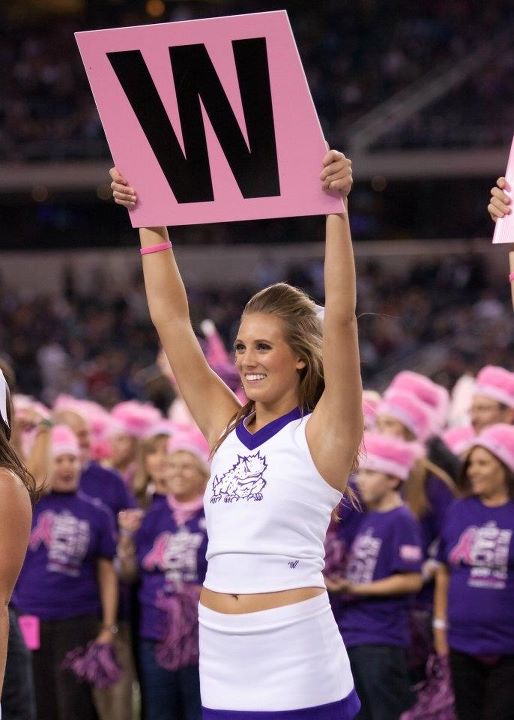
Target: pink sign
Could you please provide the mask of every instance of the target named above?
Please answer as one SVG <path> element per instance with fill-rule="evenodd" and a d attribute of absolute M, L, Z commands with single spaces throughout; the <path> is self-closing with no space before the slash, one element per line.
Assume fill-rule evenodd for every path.
<path fill-rule="evenodd" d="M 40 621 L 38 617 L 29 615 L 25 615 L 23 616 L 19 616 L 18 620 L 19 626 L 27 648 L 30 650 L 38 650 L 40 647 Z"/>
<path fill-rule="evenodd" d="M 253 14 L 77 33 L 77 41 L 115 164 L 138 194 L 138 204 L 130 213 L 132 226 L 180 225 L 343 212 L 340 196 L 322 191 L 319 175 L 326 146 L 285 10 Z"/>
<path fill-rule="evenodd" d="M 493 237 L 493 244 L 503 244 L 510 243 L 514 244 L 514 217 L 512 213 L 510 214 L 498 219 L 495 225 L 495 229 Z M 514 138 L 513 138 L 505 176 L 509 187 L 505 191 L 512 198 L 511 191 L 514 186 Z"/>

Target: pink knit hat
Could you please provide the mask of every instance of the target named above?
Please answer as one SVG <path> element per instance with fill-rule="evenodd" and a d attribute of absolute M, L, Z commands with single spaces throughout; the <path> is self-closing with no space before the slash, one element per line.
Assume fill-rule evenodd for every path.
<path fill-rule="evenodd" d="M 80 457 L 80 449 L 78 440 L 76 436 L 68 426 L 64 425 L 55 425 L 51 431 L 51 455 L 55 458 L 62 455 L 72 455 L 76 457 Z"/>
<path fill-rule="evenodd" d="M 462 426 L 449 429 L 442 434 L 442 439 L 449 449 L 456 455 L 460 455 L 468 451 L 476 436 L 475 432 L 471 426 Z"/>
<path fill-rule="evenodd" d="M 199 431 L 191 430 L 193 431 L 178 433 L 168 440 L 167 449 L 168 453 L 172 454 L 179 451 L 185 451 L 189 452 L 199 459 L 207 471 L 209 468 L 209 447 L 203 435 Z"/>
<path fill-rule="evenodd" d="M 421 442 L 425 442 L 431 433 L 433 415 L 423 403 L 419 401 L 418 397 L 410 392 L 394 389 L 389 389 L 382 400 L 379 404 L 376 411 L 378 416 L 383 415 L 391 416 L 400 422 Z"/>
<path fill-rule="evenodd" d="M 409 442 L 382 434 L 365 432 L 362 449 L 364 454 L 359 463 L 360 468 L 384 473 L 403 480 L 407 479 L 416 461 L 424 455 L 422 446 L 415 442 Z"/>
<path fill-rule="evenodd" d="M 76 398 L 70 395 L 60 394 L 56 399 L 53 407 L 54 411 L 70 411 L 75 413 L 81 417 L 87 424 L 90 430 L 90 453 L 92 458 L 97 461 L 109 458 L 112 452 L 109 438 L 111 426 L 113 422 L 110 413 L 98 403 L 88 400 Z"/>
<path fill-rule="evenodd" d="M 444 387 L 434 382 L 424 375 L 410 371 L 402 371 L 395 376 L 390 386 L 391 389 L 406 391 L 416 395 L 419 400 L 428 407 L 432 414 L 433 424 L 432 431 L 438 431 L 446 425 L 449 404 L 449 393 Z"/>
<path fill-rule="evenodd" d="M 373 390 L 363 390 L 362 401 L 362 406 L 364 418 L 364 424 L 366 429 L 370 429 L 375 426 L 377 412 L 377 408 L 380 402 L 381 398 L 379 393 Z"/>
<path fill-rule="evenodd" d="M 16 415 L 23 415 L 24 412 L 34 410 L 43 419 L 49 419 L 51 415 L 49 408 L 40 402 L 29 396 L 21 394 L 13 394 L 12 399 Z"/>
<path fill-rule="evenodd" d="M 171 437 L 177 433 L 182 431 L 185 429 L 167 419 L 163 418 L 158 422 L 152 425 L 147 429 L 144 435 L 144 439 L 152 438 L 161 435 Z"/>
<path fill-rule="evenodd" d="M 501 367 L 488 365 L 481 369 L 476 378 L 476 382 L 474 391 L 474 395 L 482 395 L 508 406 L 510 408 L 514 408 L 514 374 Z"/>
<path fill-rule="evenodd" d="M 514 426 L 502 423 L 499 423 L 486 428 L 472 441 L 470 450 L 476 447 L 482 447 L 490 452 L 501 461 L 514 473 Z"/>
<path fill-rule="evenodd" d="M 111 410 L 111 416 L 115 422 L 111 430 L 111 434 L 119 433 L 128 435 L 133 437 L 142 438 L 152 425 L 156 425 L 162 418 L 161 414 L 153 405 L 140 403 L 136 401 L 127 401 L 118 404 Z"/>

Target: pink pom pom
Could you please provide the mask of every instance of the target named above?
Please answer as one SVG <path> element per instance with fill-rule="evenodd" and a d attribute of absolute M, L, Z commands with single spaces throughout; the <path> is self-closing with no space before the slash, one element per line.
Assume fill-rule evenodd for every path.
<path fill-rule="evenodd" d="M 172 595 L 162 594 L 156 603 L 157 607 L 164 612 L 166 617 L 162 639 L 156 646 L 156 661 L 164 668 L 173 671 L 198 663 L 199 655 L 198 624 L 198 606 L 200 589 L 196 586 L 185 584 Z"/>
<path fill-rule="evenodd" d="M 101 644 L 93 641 L 84 647 L 77 648 L 67 654 L 62 664 L 62 668 L 71 670 L 79 680 L 86 682 L 97 688 L 106 688 L 115 684 L 121 679 L 122 669 L 117 660 L 113 644 Z"/>

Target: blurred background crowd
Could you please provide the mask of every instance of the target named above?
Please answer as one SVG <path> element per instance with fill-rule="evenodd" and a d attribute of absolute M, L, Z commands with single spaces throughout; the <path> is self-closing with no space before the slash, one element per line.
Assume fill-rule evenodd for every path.
<path fill-rule="evenodd" d="M 501 543 L 514 532 L 514 442 L 509 432 L 514 418 L 513 325 L 505 252 L 490 248 L 492 225 L 486 211 L 489 189 L 505 168 L 514 118 L 514 7 L 509 0 L 462 0 L 421 2 L 369 0 L 276 2 L 211 0 L 3 0 L 0 9 L 0 61 L 3 69 L 0 113 L 0 361 L 15 393 L 16 443 L 36 476 L 51 491 L 38 503 L 31 549 L 14 602 L 18 614 L 44 616 L 59 653 L 32 661 L 22 637 L 12 638 L 3 706 L 5 720 L 133 720 L 195 720 L 199 717 L 194 628 L 189 611 L 204 570 L 205 531 L 199 501 L 209 459 L 175 387 L 149 318 L 135 240 L 125 213 L 113 205 L 108 183 L 109 152 L 73 36 L 75 31 L 287 8 L 325 137 L 354 160 L 355 183 L 350 202 L 357 265 L 359 330 L 368 430 L 425 447 L 425 455 L 405 462 L 405 474 L 386 497 L 406 504 L 416 520 L 409 546 L 416 586 L 400 592 L 402 602 L 383 606 L 386 619 L 401 618 L 404 625 L 382 640 L 407 652 L 411 697 L 403 705 L 418 704 L 404 720 L 455 718 L 447 666 L 427 678 L 426 661 L 434 653 L 432 625 L 435 560 L 452 572 L 451 551 L 464 506 L 447 523 L 446 512 L 454 500 L 487 499 L 487 485 L 474 486 L 468 453 L 489 426 L 488 448 L 500 446 L 496 478 L 507 500 L 505 517 L 486 513 L 480 520 L 501 527 L 487 598 L 513 591 L 514 549 L 500 561 Z M 193 324 L 213 368 L 239 392 L 230 353 L 243 304 L 256 289 L 279 280 L 290 281 L 323 303 L 321 223 L 317 217 L 172 229 L 177 253 L 187 250 L 186 277 Z M 79 603 L 79 618 L 88 617 L 78 638 L 78 621 L 64 598 L 73 585 L 53 586 L 41 569 L 45 541 L 50 548 L 52 528 L 45 519 L 63 501 L 71 515 L 98 528 L 97 549 L 78 576 L 102 569 L 101 588 L 88 585 L 89 603 Z M 345 504 L 328 536 L 327 571 L 339 626 L 356 648 L 378 640 L 352 636 L 346 624 L 366 625 L 368 608 L 355 603 L 358 621 L 348 621 L 348 583 L 366 582 L 354 568 L 367 557 L 361 541 L 374 532 L 372 500 L 355 479 L 354 488 L 368 512 L 357 513 Z M 514 687 L 509 612 L 502 604 L 484 619 L 477 610 L 476 622 L 492 623 L 494 642 L 477 647 L 465 635 L 454 646 L 452 673 L 500 677 L 502 688 Z M 68 671 L 61 668 L 66 653 L 94 639 L 98 627 L 89 620 L 102 610 L 108 636 L 114 626 L 116 656 L 68 657 Z M 491 702 L 478 715 L 459 685 L 460 720 L 512 719 Z M 76 506 L 77 489 L 108 506 L 105 515 L 82 498 Z M 222 257 L 205 273 L 198 270 L 209 251 Z M 159 543 L 159 532 L 171 534 L 181 553 Z M 382 578 L 396 569 L 391 553 L 382 564 Z M 450 594 L 455 624 L 471 622 L 463 616 Z M 74 675 L 91 671 L 88 685 L 74 684 Z M 63 701 L 49 696 L 48 686 L 56 681 Z M 56 458 L 71 456 L 72 461 L 56 472 Z M 439 626 L 438 650 L 444 649 L 446 628 Z M 359 688 L 362 696 L 382 697 L 376 689 Z M 471 581 L 458 591 L 474 593 L 478 586 Z M 504 706 L 514 707 L 514 699 L 497 694 Z M 77 553 L 69 527 L 61 532 Z M 467 657 L 478 658 L 479 668 L 465 664 Z M 478 574 L 491 570 L 479 559 Z M 115 249 L 115 266 L 105 259 Z M 422 562 L 413 562 L 419 544 Z"/>
<path fill-rule="evenodd" d="M 326 0 L 313 10 L 312 4 L 301 0 L 290 4 L 290 18 L 322 125 L 334 144 L 343 148 L 362 117 L 385 101 L 433 73 L 458 67 L 480 52 L 488 59 L 459 85 L 456 92 L 433 103 L 425 114 L 420 112 L 376 143 L 380 147 L 471 147 L 502 144 L 509 140 L 511 130 L 509 110 L 514 99 L 511 71 L 514 57 L 507 41 L 514 16 L 512 5 L 504 0 L 495 0 L 485 6 L 477 0 L 423 3 L 415 7 L 406 0 L 399 0 L 392 6 L 377 0 L 358 0 L 348 3 Z M 73 33 L 79 30 L 204 17 L 283 8 L 289 3 L 226 0 L 185 2 L 127 0 L 123 2 L 60 2 L 47 4 L 70 12 L 50 23 L 36 13 L 45 3 L 24 3 L 26 14 L 12 3 L 1 29 L 3 67 L 11 67 L 3 93 L 0 119 L 0 158 L 15 160 L 75 159 L 108 156 L 108 150 L 76 49 Z"/>
<path fill-rule="evenodd" d="M 507 43 L 514 20 L 512 4 L 501 0 L 484 4 L 470 0 L 414 5 L 399 0 L 393 6 L 373 0 L 348 3 L 326 1 L 313 11 L 311 3 L 299 1 L 287 8 L 322 126 L 331 143 L 353 157 L 356 181 L 352 196 L 352 226 L 358 261 L 363 371 L 367 384 L 380 390 L 403 357 L 425 369 L 426 346 L 440 345 L 426 367 L 449 388 L 461 372 L 488 362 L 507 364 L 512 342 L 507 289 L 483 246 L 477 254 L 473 241 L 491 236 L 491 225 L 485 209 L 489 186 L 505 166 L 514 100 L 511 77 L 512 50 Z M 139 272 L 118 270 L 115 281 L 100 263 L 85 283 L 79 251 L 97 247 L 135 247 L 125 215 L 112 205 L 107 181 L 108 149 L 72 33 L 78 30 L 275 9 L 285 3 L 134 0 L 2 3 L 0 31 L 4 82 L 0 106 L 0 138 L 2 249 L 19 254 L 57 248 L 53 281 L 45 285 L 4 264 L 0 269 L 0 351 L 16 364 L 19 390 L 53 400 L 58 391 L 93 397 L 109 405 L 126 398 L 148 398 L 147 371 L 155 354 L 155 337 L 149 325 Z M 193 317 L 213 317 L 226 344 L 232 343 L 240 303 L 257 287 L 277 279 L 276 263 L 266 255 L 266 247 L 281 245 L 286 256 L 290 246 L 320 240 L 320 226 L 315 218 L 174 229 L 177 244 L 202 252 L 205 245 L 262 246 L 258 267 L 248 260 L 247 276 L 221 286 L 217 281 L 190 282 Z M 281 262 L 280 275 L 304 287 L 321 303 L 319 260 Z M 404 240 L 407 253 L 414 244 L 419 258 L 410 264 L 387 262 L 387 247 L 377 248 L 376 241 Z M 436 239 L 448 239 L 448 255 L 430 253 Z M 457 239 L 470 242 L 453 253 Z M 466 148 L 467 165 L 462 168 L 462 148 Z M 375 248 L 359 254 L 369 241 Z M 74 250 L 74 264 L 64 250 Z"/>

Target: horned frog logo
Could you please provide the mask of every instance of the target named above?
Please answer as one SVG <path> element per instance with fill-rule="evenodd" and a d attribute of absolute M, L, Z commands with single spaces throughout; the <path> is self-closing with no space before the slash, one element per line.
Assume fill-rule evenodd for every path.
<path fill-rule="evenodd" d="M 227 503 L 246 499 L 250 500 L 261 501 L 263 497 L 262 492 L 268 482 L 262 477 L 267 467 L 266 459 L 258 452 L 247 457 L 239 456 L 236 464 L 219 478 L 215 476 L 213 480 L 213 494 L 210 500 L 211 503 L 217 503 L 222 499 Z"/>

